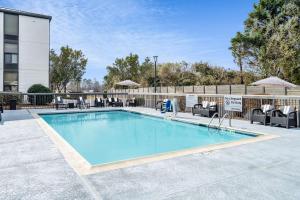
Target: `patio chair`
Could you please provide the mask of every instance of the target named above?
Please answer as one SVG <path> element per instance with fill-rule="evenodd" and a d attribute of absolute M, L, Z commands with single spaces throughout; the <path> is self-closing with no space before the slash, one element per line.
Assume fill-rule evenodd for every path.
<path fill-rule="evenodd" d="M 136 107 L 137 106 L 135 97 L 132 98 L 127 100 L 127 105 L 130 107 Z"/>
<path fill-rule="evenodd" d="M 77 101 L 77 106 L 75 107 L 81 108 L 79 109 L 86 108 L 84 109 L 90 108 L 90 103 L 86 103 L 84 99 L 82 99 L 84 98 L 80 96 Z"/>
<path fill-rule="evenodd" d="M 59 96 L 56 96 L 55 99 L 55 103 L 54 101 L 56 109 L 59 110 L 57 109 L 62 108 L 67 109 L 68 107 L 68 105 L 63 102 L 63 98 Z"/>
<path fill-rule="evenodd" d="M 274 110 L 274 106 L 273 106 L 269 104 L 264 104 L 266 105 L 262 105 L 261 108 L 256 108 L 252 109 L 250 119 L 250 123 L 253 124 L 253 122 L 257 122 L 262 123 L 265 125 L 269 124 L 270 122 L 270 118 L 272 110 Z"/>
<path fill-rule="evenodd" d="M 115 99 L 113 97 L 109 97 L 107 100 L 107 105 L 109 106 L 113 106 L 111 107 L 115 106 Z"/>
<path fill-rule="evenodd" d="M 123 103 L 121 99 L 117 98 L 116 97 L 115 106 L 118 107 L 123 107 Z"/>
<path fill-rule="evenodd" d="M 95 107 L 104 107 L 104 100 L 103 100 L 100 98 L 96 97 L 95 100 Z"/>
<path fill-rule="evenodd" d="M 286 127 L 288 129 L 291 127 L 297 127 L 297 112 L 293 107 L 289 106 L 284 106 L 279 109 L 275 110 L 274 109 L 271 113 L 270 122 L 270 126 L 277 125 Z"/>
<path fill-rule="evenodd" d="M 199 104 L 195 104 L 193 108 L 192 109 L 192 113 L 193 115 L 197 114 L 201 116 L 210 117 L 211 117 L 216 113 L 218 112 L 218 107 L 216 103 L 216 102 L 201 101 L 203 102 Z"/>

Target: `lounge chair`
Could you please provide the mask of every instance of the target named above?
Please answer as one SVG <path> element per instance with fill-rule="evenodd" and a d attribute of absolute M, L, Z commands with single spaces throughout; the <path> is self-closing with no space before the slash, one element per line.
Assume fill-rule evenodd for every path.
<path fill-rule="evenodd" d="M 192 113 L 193 115 L 198 114 L 201 116 L 211 117 L 216 113 L 218 112 L 218 107 L 216 103 L 216 102 L 201 101 L 203 102 L 199 104 L 195 104 L 193 108 L 192 109 Z"/>
<path fill-rule="evenodd" d="M 60 108 L 62 108 L 67 109 L 68 107 L 68 105 L 63 102 L 63 98 L 59 96 L 56 96 L 55 99 L 55 106 L 57 110 Z"/>
<path fill-rule="evenodd" d="M 262 105 L 261 108 L 255 108 L 251 111 L 250 122 L 252 125 L 254 121 L 255 122 L 259 122 L 264 124 L 265 125 L 269 124 L 270 122 L 270 118 L 272 110 L 274 110 L 274 106 L 273 106 L 269 104 L 264 104 L 266 105 Z"/>
<path fill-rule="evenodd" d="M 135 97 L 132 98 L 127 100 L 127 105 L 131 107 L 136 107 L 137 106 Z"/>
<path fill-rule="evenodd" d="M 103 100 L 100 98 L 96 97 L 95 100 L 95 107 L 104 107 L 104 100 Z"/>
<path fill-rule="evenodd" d="M 286 127 L 287 129 L 291 127 L 297 127 L 297 112 L 293 107 L 289 106 L 284 106 L 279 109 L 275 110 L 274 109 L 271 113 L 270 122 L 270 126 L 277 125 Z"/>
<path fill-rule="evenodd" d="M 83 108 L 87 109 L 85 108 L 90 108 L 90 103 L 86 103 L 84 99 L 82 99 L 84 98 L 80 96 L 78 99 L 77 103 L 77 107 L 81 109 Z"/>

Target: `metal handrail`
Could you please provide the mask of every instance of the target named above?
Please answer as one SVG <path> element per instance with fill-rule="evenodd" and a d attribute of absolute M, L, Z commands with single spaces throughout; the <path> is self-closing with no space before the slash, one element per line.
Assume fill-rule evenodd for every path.
<path fill-rule="evenodd" d="M 225 118 L 229 116 L 229 114 L 227 113 L 225 113 L 221 120 L 220 124 L 219 122 L 218 130 L 220 130 L 220 128 Z M 230 124 L 231 127 L 231 122 L 229 122 Z"/>
<path fill-rule="evenodd" d="M 217 116 L 218 116 L 219 124 L 220 122 L 220 118 L 218 113 L 216 113 L 218 112 L 214 113 L 208 125 L 208 131 L 211 127 L 210 126 L 213 121 L 213 119 Z"/>

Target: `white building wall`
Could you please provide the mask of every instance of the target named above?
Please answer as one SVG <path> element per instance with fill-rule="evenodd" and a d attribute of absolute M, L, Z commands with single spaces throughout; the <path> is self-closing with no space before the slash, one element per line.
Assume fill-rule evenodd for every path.
<path fill-rule="evenodd" d="M 3 57 L 4 55 L 3 50 L 3 46 L 4 42 L 3 44 L 4 34 L 3 30 L 4 22 L 4 15 L 1 11 L 0 13 L 0 91 L 3 91 L 3 59 L 4 61 Z"/>
<path fill-rule="evenodd" d="M 49 24 L 49 20 L 47 19 L 38 18 L 20 15 L 19 18 L 19 92 L 27 92 L 28 88 L 33 84 L 41 84 L 45 86 L 49 87 Z"/>

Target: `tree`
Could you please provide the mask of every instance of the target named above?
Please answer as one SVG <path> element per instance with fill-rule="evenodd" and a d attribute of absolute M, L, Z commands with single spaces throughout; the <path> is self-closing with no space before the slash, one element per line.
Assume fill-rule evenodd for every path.
<path fill-rule="evenodd" d="M 146 57 L 144 61 L 140 66 L 140 81 L 139 83 L 143 86 L 145 87 L 150 86 L 154 86 L 154 65 L 151 61 L 149 57 Z"/>
<path fill-rule="evenodd" d="M 104 78 L 104 84 L 106 88 L 110 88 L 114 87 L 116 83 L 127 79 L 140 83 L 143 86 L 148 86 L 151 81 L 151 76 L 153 65 L 153 64 L 147 56 L 142 64 L 139 63 L 139 58 L 137 54 L 133 54 L 131 53 L 130 55 L 125 57 L 126 58 L 116 58 L 115 62 L 111 66 L 107 66 L 107 74 Z"/>
<path fill-rule="evenodd" d="M 247 54 L 247 44 L 246 39 L 242 33 L 238 32 L 237 33 L 235 37 L 231 39 L 231 46 L 230 48 L 232 52 L 232 54 L 234 58 L 234 62 L 239 66 L 240 74 L 240 84 L 244 84 L 243 74 L 243 70 L 244 66 L 243 65 L 243 61 L 245 58 Z"/>
<path fill-rule="evenodd" d="M 300 39 L 300 0 L 260 0 L 259 3 L 254 5 L 254 9 L 249 15 L 245 22 L 245 28 L 243 33 L 237 34 L 235 38 L 232 39 L 232 48 L 231 49 L 234 57 L 243 61 L 253 69 L 264 77 L 275 75 L 296 83 L 300 83 L 298 78 L 300 74 L 299 70 L 300 62 L 300 47 L 299 43 Z M 239 64 L 239 60 L 237 60 L 237 64 Z M 240 47 L 242 51 L 239 52 Z M 244 53 L 241 55 L 238 53 Z"/>
<path fill-rule="evenodd" d="M 180 85 L 181 67 L 180 63 L 162 63 L 164 64 L 159 64 L 158 69 L 158 74 L 160 82 L 161 85 L 166 86 L 176 86 Z"/>
<path fill-rule="evenodd" d="M 50 79 L 52 88 L 58 91 L 59 92 L 66 91 L 67 84 L 71 81 L 81 81 L 83 75 L 84 75 L 86 69 L 87 61 L 87 60 L 81 50 L 74 50 L 68 46 L 65 47 L 61 47 L 60 52 L 59 54 L 55 54 L 57 53 L 52 49 L 50 52 Z"/>
<path fill-rule="evenodd" d="M 200 85 L 209 85 L 232 84 L 240 83 L 240 74 L 238 71 L 230 70 L 217 66 L 213 66 L 205 62 L 198 62 L 190 64 L 184 61 L 180 62 L 172 63 L 160 63 L 158 66 L 158 70 L 157 85 L 164 86 L 177 86 Z M 124 58 L 117 58 L 112 65 L 107 67 L 108 74 L 104 77 L 104 84 L 107 89 L 114 87 L 117 82 L 127 79 L 133 80 L 145 87 L 154 86 L 154 68 L 153 64 L 147 56 L 141 65 L 138 60 L 138 56 L 134 54 L 131 54 Z M 243 81 L 246 83 L 250 83 L 257 79 L 256 74 L 250 71 L 243 72 Z"/>
<path fill-rule="evenodd" d="M 81 83 L 81 89 L 83 90 L 90 91 L 88 90 L 93 90 L 95 92 L 100 92 L 102 91 L 102 87 L 99 82 L 99 80 L 98 82 L 95 78 L 93 79 L 83 79 Z"/>

